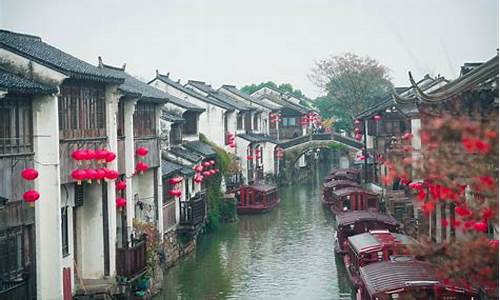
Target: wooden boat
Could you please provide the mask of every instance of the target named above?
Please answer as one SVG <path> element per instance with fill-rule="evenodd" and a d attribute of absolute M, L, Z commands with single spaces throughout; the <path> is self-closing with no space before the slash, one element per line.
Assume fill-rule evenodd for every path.
<path fill-rule="evenodd" d="M 400 223 L 391 216 L 375 212 L 361 211 L 352 211 L 336 215 L 336 218 L 335 247 L 335 252 L 338 254 L 345 254 L 346 242 L 348 237 L 367 232 L 371 230 L 387 230 L 398 234 L 400 230 Z"/>
<path fill-rule="evenodd" d="M 323 205 L 329 207 L 335 203 L 335 201 L 333 197 L 333 191 L 340 189 L 351 187 L 361 188 L 360 184 L 354 181 L 346 180 L 333 180 L 323 183 L 323 191 L 321 200 Z"/>
<path fill-rule="evenodd" d="M 360 170 L 358 169 L 351 168 L 347 169 L 334 169 L 329 175 L 324 178 L 324 182 L 327 182 L 333 180 L 347 180 L 354 181 L 360 183 Z"/>
<path fill-rule="evenodd" d="M 266 212 L 270 210 L 279 204 L 280 200 L 277 193 L 277 187 L 274 185 L 258 183 L 258 184 L 249 185 L 245 185 L 240 187 L 240 199 L 237 205 L 237 210 L 239 214 L 253 214 Z"/>
<path fill-rule="evenodd" d="M 332 190 L 331 193 L 331 200 L 327 202 L 331 204 L 330 207 L 332 213 L 337 214 L 349 211 L 363 210 L 378 211 L 379 209 L 379 196 L 378 194 L 364 189 L 360 187 L 344 187 L 344 188 Z"/>
<path fill-rule="evenodd" d="M 409 250 L 408 245 L 416 243 L 414 239 L 409 236 L 402 234 L 389 232 L 388 230 L 371 230 L 368 232 L 348 237 L 347 242 L 346 253 L 343 257 L 344 263 L 350 279 L 354 287 L 359 287 L 360 283 L 359 268 L 375 262 L 384 261 L 388 261 L 394 259 L 399 261 L 404 260 L 413 260 L 413 257 L 409 256 Z"/>
<path fill-rule="evenodd" d="M 420 300 L 427 299 L 445 300 L 446 299 L 480 299 L 476 291 L 457 286 L 446 285 L 439 282 L 431 265 L 425 262 L 413 261 L 401 262 L 387 261 L 381 262 L 373 263 L 360 268 L 360 285 L 356 295 L 356 300 L 375 300 L 410 299 Z"/>

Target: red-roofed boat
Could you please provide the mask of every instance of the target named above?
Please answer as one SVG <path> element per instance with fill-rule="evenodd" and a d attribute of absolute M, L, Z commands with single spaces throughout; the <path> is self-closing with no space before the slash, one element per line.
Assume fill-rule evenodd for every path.
<path fill-rule="evenodd" d="M 387 230 L 391 232 L 398 233 L 400 232 L 400 225 L 397 220 L 391 216 L 375 212 L 365 211 L 352 211 L 339 214 L 336 217 L 335 250 L 336 254 L 342 254 L 346 253 L 346 242 L 348 237 L 367 232 L 371 230 Z"/>
<path fill-rule="evenodd" d="M 393 260 L 413 260 L 409 253 L 409 245 L 417 242 L 409 236 L 402 234 L 389 232 L 388 230 L 371 230 L 368 232 L 348 237 L 347 242 L 346 253 L 343 257 L 344 263 L 350 279 L 354 287 L 359 287 L 360 283 L 359 268 L 375 262 Z"/>
<path fill-rule="evenodd" d="M 336 214 L 343 213 L 349 211 L 365 210 L 374 211 L 378 211 L 379 205 L 379 196 L 378 194 L 364 189 L 360 187 L 346 187 L 339 189 L 331 190 L 330 197 L 328 202 L 331 203 L 330 208 L 332 213 Z"/>
<path fill-rule="evenodd" d="M 425 262 L 413 261 L 401 262 L 387 261 L 381 262 L 373 263 L 360 268 L 360 285 L 356 295 L 356 300 L 381 300 L 406 299 L 423 300 L 434 299 L 438 300 L 459 299 L 469 299 L 471 300 L 480 299 L 476 291 L 457 286 L 445 285 L 438 280 L 431 265 Z"/>
<path fill-rule="evenodd" d="M 361 188 L 360 184 L 356 182 L 348 180 L 332 180 L 327 182 L 323 183 L 323 194 L 321 200 L 323 205 L 329 207 L 335 204 L 335 199 L 333 197 L 333 191 L 337 191 L 336 190 L 350 187 Z"/>
<path fill-rule="evenodd" d="M 279 204 L 280 200 L 277 193 L 277 187 L 274 185 L 259 183 L 251 185 L 245 185 L 240 187 L 240 199 L 237 205 L 237 212 L 240 214 L 254 214 L 266 212 L 270 210 Z"/>

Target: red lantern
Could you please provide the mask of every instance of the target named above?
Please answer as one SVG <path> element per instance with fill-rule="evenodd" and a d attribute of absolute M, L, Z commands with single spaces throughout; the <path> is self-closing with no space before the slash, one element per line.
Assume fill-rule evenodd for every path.
<path fill-rule="evenodd" d="M 175 185 L 181 182 L 182 182 L 183 178 L 181 177 L 173 177 L 175 178 L 170 178 L 169 180 L 169 184 L 171 185 Z"/>
<path fill-rule="evenodd" d="M 22 178 L 29 181 L 35 180 L 38 176 L 39 175 L 38 171 L 32 168 L 26 168 L 28 169 L 24 169 L 21 174 Z"/>
<path fill-rule="evenodd" d="M 196 175 L 194 179 L 195 182 L 197 183 L 201 183 L 203 179 L 203 176 L 199 175 Z"/>
<path fill-rule="evenodd" d="M 95 159 L 96 159 L 98 163 L 105 162 L 106 160 L 107 154 L 108 156 L 108 151 L 105 149 L 97 149 L 95 153 Z"/>
<path fill-rule="evenodd" d="M 143 157 L 147 155 L 148 153 L 148 149 L 145 147 L 140 147 L 136 150 L 136 154 L 139 156 L 142 156 Z"/>
<path fill-rule="evenodd" d="M 101 179 L 102 181 L 105 177 L 106 173 L 103 169 L 97 169 L 96 172 L 97 172 L 96 179 L 98 182 L 99 184 Z"/>
<path fill-rule="evenodd" d="M 29 190 L 23 194 L 23 200 L 31 204 L 38 200 L 40 198 L 40 194 L 35 190 Z"/>
<path fill-rule="evenodd" d="M 141 172 L 139 173 L 143 174 L 143 172 L 147 171 L 149 167 L 147 163 L 140 161 L 136 164 L 136 172 Z"/>
<path fill-rule="evenodd" d="M 358 133 L 358 134 L 355 135 L 355 139 L 359 141 L 363 140 L 362 139 L 362 135 Z"/>
<path fill-rule="evenodd" d="M 380 115 L 376 115 L 373 117 L 376 122 L 380 121 L 382 118 Z"/>
<path fill-rule="evenodd" d="M 169 190 L 168 192 L 169 196 L 172 196 L 179 197 L 183 194 L 182 193 L 181 191 L 177 189 L 172 189 L 174 190 Z"/>
<path fill-rule="evenodd" d="M 408 132 L 406 133 L 402 136 L 403 141 L 404 140 L 410 140 L 412 138 L 412 134 Z"/>
<path fill-rule="evenodd" d="M 117 198 L 116 200 L 116 204 L 117 208 L 121 208 L 119 209 L 126 207 L 126 203 L 127 203 L 126 199 L 122 198 Z"/>
<path fill-rule="evenodd" d="M 209 167 L 210 166 L 210 162 L 206 161 L 201 164 L 205 167 Z"/>
<path fill-rule="evenodd" d="M 253 156 L 251 155 L 249 155 L 245 158 L 248 160 L 253 160 Z"/>
<path fill-rule="evenodd" d="M 357 125 L 361 124 L 360 120 L 356 120 L 355 119 L 354 124 Z"/>
<path fill-rule="evenodd" d="M 203 171 L 202 173 L 204 177 L 206 177 L 210 176 L 210 172 L 208 171 Z"/>
<path fill-rule="evenodd" d="M 117 181 L 115 185 L 117 190 L 125 190 L 127 186 L 125 181 L 121 180 L 119 181 Z"/>
<path fill-rule="evenodd" d="M 215 161 L 213 160 L 208 161 L 210 162 L 210 165 L 215 165 Z"/>
<path fill-rule="evenodd" d="M 116 154 L 110 151 L 108 151 L 108 153 L 106 155 L 105 159 L 106 163 L 112 162 L 116 157 Z"/>
<path fill-rule="evenodd" d="M 229 147 L 234 148 L 237 146 L 235 145 L 237 144 L 233 143 L 229 145 Z"/>
<path fill-rule="evenodd" d="M 104 169 L 104 170 L 106 173 L 105 178 L 109 180 L 116 180 L 119 176 L 119 175 L 118 171 L 114 170 Z"/>
<path fill-rule="evenodd" d="M 202 165 L 198 165 L 194 167 L 194 170 L 199 173 L 200 172 L 204 171 L 203 170 L 203 166 Z"/>
<path fill-rule="evenodd" d="M 81 164 L 81 161 L 87 159 L 87 151 L 85 150 L 80 149 L 78 150 L 73 151 L 71 155 L 74 160 L 78 161 L 79 164 Z"/>
<path fill-rule="evenodd" d="M 86 159 L 88 160 L 92 160 L 96 158 L 96 152 L 93 150 L 89 150 L 91 149 L 87 150 Z"/>
<path fill-rule="evenodd" d="M 71 174 L 72 178 L 77 181 L 77 184 L 80 185 L 81 185 L 81 181 L 85 180 L 86 178 L 86 171 L 79 169 L 75 169 Z"/>
<path fill-rule="evenodd" d="M 355 129 L 354 127 L 354 132 L 357 133 L 361 132 L 360 131 L 360 130 L 357 126 Z"/>
<path fill-rule="evenodd" d="M 216 173 L 214 169 L 210 170 L 209 169 L 210 175 L 214 175 Z"/>
<path fill-rule="evenodd" d="M 96 170 L 92 169 L 86 169 L 86 172 L 88 183 L 90 183 L 93 181 L 91 180 L 96 180 L 98 175 Z"/>

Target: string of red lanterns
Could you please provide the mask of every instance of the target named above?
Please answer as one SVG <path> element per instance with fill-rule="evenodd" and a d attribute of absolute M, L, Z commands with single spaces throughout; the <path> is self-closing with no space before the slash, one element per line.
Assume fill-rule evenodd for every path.
<path fill-rule="evenodd" d="M 234 148 L 236 147 L 235 136 L 233 133 L 229 132 L 227 134 L 226 145 L 229 145 L 229 147 Z"/>
<path fill-rule="evenodd" d="M 23 194 L 23 200 L 29 204 L 31 206 L 33 206 L 35 201 L 39 200 L 40 196 L 39 192 L 33 189 L 30 189 Z M 37 170 L 33 168 L 25 168 L 21 173 L 22 178 L 27 181 L 33 181 L 38 178 L 39 174 Z"/>

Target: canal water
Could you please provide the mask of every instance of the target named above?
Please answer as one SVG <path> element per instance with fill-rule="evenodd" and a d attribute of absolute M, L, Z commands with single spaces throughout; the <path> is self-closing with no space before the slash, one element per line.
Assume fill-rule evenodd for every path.
<path fill-rule="evenodd" d="M 322 207 L 320 200 L 322 178 L 327 175 L 329 167 L 317 171 L 310 182 L 280 188 L 281 205 L 267 214 L 248 216 L 240 216 L 240 221 L 232 224 L 223 224 L 216 233 L 204 235 L 199 239 L 196 252 L 182 260 L 165 274 L 162 292 L 154 300 L 178 299 L 351 299 L 351 293 L 346 272 L 341 261 L 334 258 L 334 218 L 331 213 Z"/>

